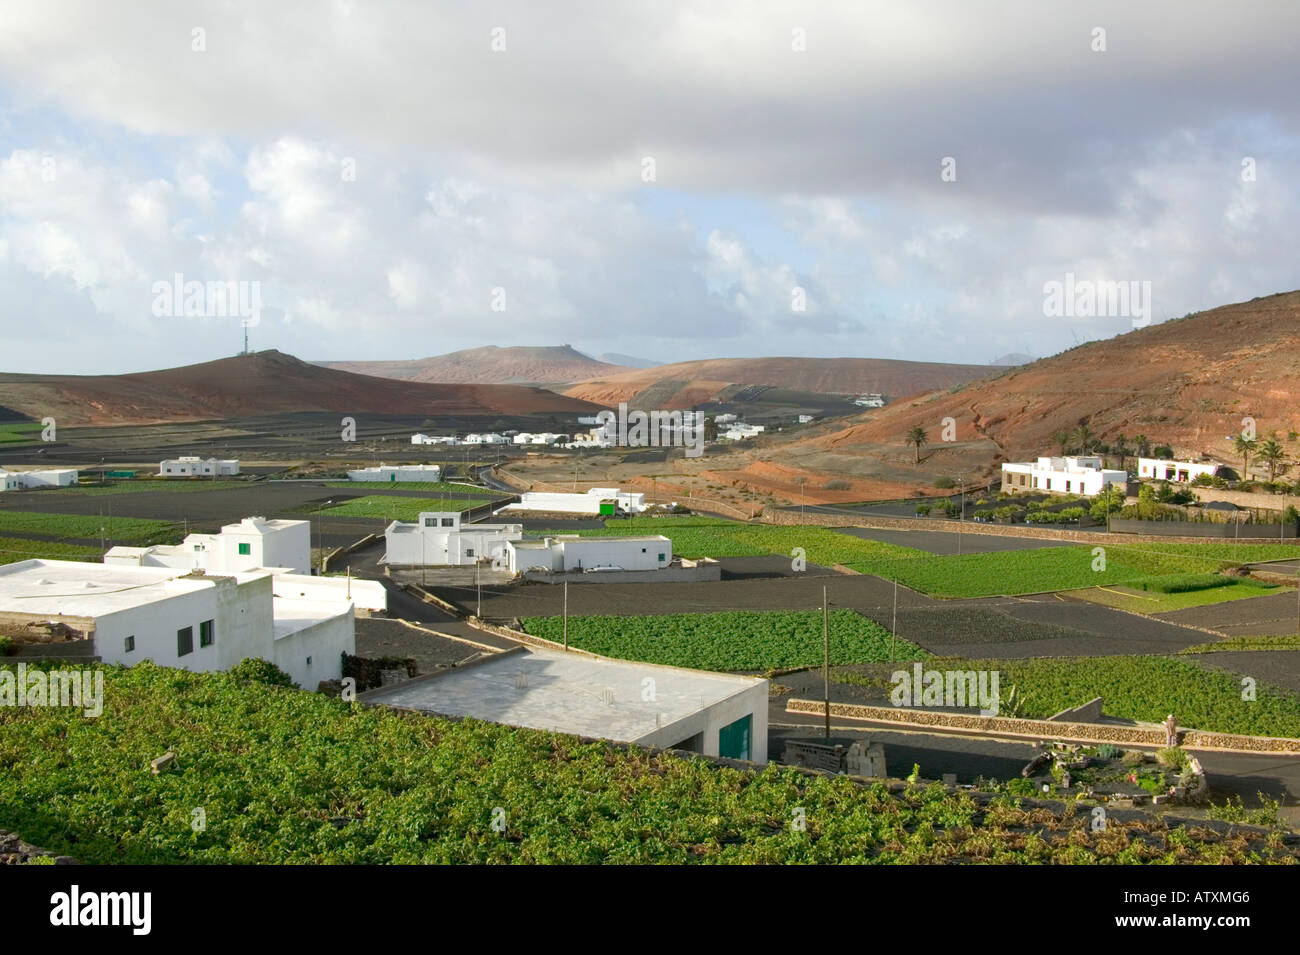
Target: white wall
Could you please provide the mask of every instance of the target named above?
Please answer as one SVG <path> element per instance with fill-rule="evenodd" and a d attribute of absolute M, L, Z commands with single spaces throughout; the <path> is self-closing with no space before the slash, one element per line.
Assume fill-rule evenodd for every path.
<path fill-rule="evenodd" d="M 651 570 L 670 566 L 672 559 L 672 545 L 670 540 L 647 540 L 592 537 L 575 539 L 567 538 L 560 541 L 564 571 L 584 570 L 599 567 L 616 567 L 626 570 Z"/>
<path fill-rule="evenodd" d="M 522 524 L 462 524 L 459 512 L 421 512 L 416 523 L 394 522 L 386 529 L 386 545 L 387 563 L 391 565 L 464 566 L 484 558 L 506 560 L 506 542 L 522 539 Z M 451 521 L 450 526 L 443 526 L 443 521 Z M 431 520 L 437 522 L 433 527 L 427 524 Z"/>
<path fill-rule="evenodd" d="M 341 679 L 342 673 L 342 653 L 355 654 L 355 625 L 351 609 L 344 613 L 275 640 L 272 662 L 304 690 L 315 691 L 321 681 Z"/>
<path fill-rule="evenodd" d="M 302 575 L 298 574 L 276 574 L 273 578 L 273 591 L 276 597 L 326 600 L 351 601 L 356 607 L 372 611 L 387 611 L 387 591 L 379 581 L 356 578 Z"/>
<path fill-rule="evenodd" d="M 1208 463 L 1147 458 L 1138 458 L 1138 477 L 1151 478 L 1179 482 L 1190 481 L 1201 475 L 1214 476 L 1222 465 L 1215 463 Z"/>
<path fill-rule="evenodd" d="M 747 715 L 751 716 L 750 760 L 757 763 L 766 763 L 768 759 L 768 682 L 764 680 L 757 684 L 740 689 L 736 694 L 636 740 L 643 745 L 666 747 L 678 744 L 702 732 L 701 751 L 703 755 L 719 756 L 719 732 L 724 727 Z"/>

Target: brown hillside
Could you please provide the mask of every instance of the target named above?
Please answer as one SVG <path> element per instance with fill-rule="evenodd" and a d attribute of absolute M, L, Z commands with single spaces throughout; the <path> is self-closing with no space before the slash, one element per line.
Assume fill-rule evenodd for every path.
<path fill-rule="evenodd" d="M 600 375 L 616 374 L 627 369 L 585 356 L 568 345 L 548 347 L 502 347 L 491 345 L 428 358 L 390 361 L 335 361 L 317 363 L 325 367 L 362 374 L 410 381 L 452 383 L 501 384 L 555 384 L 572 382 Z"/>
<path fill-rule="evenodd" d="M 114 376 L 84 376 L 0 374 L 0 404 L 37 419 L 53 415 L 60 425 L 145 423 L 240 417 L 289 412 L 315 412 L 447 415 L 555 413 L 580 414 L 596 410 L 586 403 L 538 388 L 492 384 L 435 384 L 397 381 L 324 368 L 272 350 L 177 368 Z"/>
<path fill-rule="evenodd" d="M 823 394 L 852 395 L 874 392 L 892 396 L 912 395 L 935 389 L 952 387 L 1002 370 L 995 366 L 967 365 L 866 358 L 816 358 L 776 357 L 770 358 L 709 359 L 672 364 L 590 378 L 565 390 L 565 394 L 604 405 L 627 401 L 653 389 L 654 402 L 664 408 L 684 408 L 707 401 L 717 400 L 726 389 L 739 385 L 762 385 Z"/>
<path fill-rule="evenodd" d="M 824 470 L 891 472 L 897 477 L 910 470 L 920 480 L 928 473 L 977 473 L 1002 460 L 1021 460 L 1060 451 L 1052 435 L 1076 428 L 1084 421 L 1107 444 L 1119 433 L 1146 436 L 1152 444 L 1170 444 L 1178 456 L 1208 453 L 1229 461 L 1237 459 L 1226 436 L 1241 432 L 1245 416 L 1253 417 L 1261 439 L 1275 431 L 1292 458 L 1300 454 L 1300 443 L 1289 440 L 1288 432 L 1300 425 L 1300 292 L 1289 292 L 1222 307 L 1133 331 L 1109 340 L 1090 343 L 950 392 L 942 391 L 893 404 L 855 418 L 845 427 L 781 446 L 780 457 Z M 918 424 L 929 433 L 918 469 L 905 434 Z M 956 422 L 956 443 L 941 441 L 945 416 Z"/>

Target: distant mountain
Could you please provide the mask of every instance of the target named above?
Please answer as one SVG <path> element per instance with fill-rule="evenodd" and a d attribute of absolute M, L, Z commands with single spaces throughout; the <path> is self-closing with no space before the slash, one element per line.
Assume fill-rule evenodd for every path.
<path fill-rule="evenodd" d="M 630 368 L 590 358 L 566 344 L 561 346 L 503 346 L 490 345 L 422 359 L 384 361 L 324 361 L 316 364 L 332 369 L 407 381 L 452 383 L 549 385 L 568 383 L 600 375 L 620 373 Z"/>
<path fill-rule="evenodd" d="M 764 386 L 830 395 L 856 395 L 866 393 L 880 393 L 893 398 L 960 385 L 1004 370 L 998 367 L 866 358 L 815 358 L 781 357 L 775 358 L 715 359 L 685 362 L 604 375 L 576 383 L 563 391 L 567 395 L 607 406 L 623 401 L 664 408 L 684 408 L 705 402 L 726 400 L 743 386 Z"/>
<path fill-rule="evenodd" d="M 0 373 L 0 405 L 38 420 L 53 415 L 61 425 L 170 422 L 294 412 L 450 415 L 555 413 L 582 414 L 596 410 L 584 402 L 538 388 L 517 385 L 401 382 L 322 367 L 272 349 L 184 367 L 123 375 L 87 376 Z"/>
<path fill-rule="evenodd" d="M 614 365 L 637 369 L 646 369 L 661 366 L 662 362 L 655 361 L 617 353 L 605 353 L 598 357 L 602 361 Z"/>

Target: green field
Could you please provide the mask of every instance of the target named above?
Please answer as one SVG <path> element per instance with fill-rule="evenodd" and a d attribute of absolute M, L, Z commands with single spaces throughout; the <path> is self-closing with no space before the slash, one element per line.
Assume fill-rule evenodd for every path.
<path fill-rule="evenodd" d="M 1240 651 L 1300 650 L 1300 634 L 1291 634 L 1287 635 L 1263 636 L 1245 636 L 1231 637 L 1209 643 L 1196 645 L 1182 649 L 1181 654 L 1193 654 Z"/>
<path fill-rule="evenodd" d="M 481 486 L 451 482 L 390 482 L 376 481 L 370 482 L 332 481 L 326 483 L 329 488 L 349 488 L 363 490 L 417 490 L 444 493 L 496 494 L 492 490 Z M 501 494 L 502 498 L 509 495 Z"/>
<path fill-rule="evenodd" d="M 659 664 L 718 671 L 764 671 L 820 664 L 824 658 L 822 612 L 815 611 L 738 611 L 717 613 L 644 616 L 598 616 L 570 617 L 568 623 L 568 645 L 610 657 Z M 851 610 L 835 609 L 828 614 L 832 664 L 866 663 L 890 659 L 891 643 L 889 631 Z M 562 617 L 526 617 L 522 622 L 526 632 L 560 643 L 563 638 Z M 912 643 L 900 639 L 894 642 L 892 660 L 925 659 L 929 654 Z"/>
<path fill-rule="evenodd" d="M 1022 702 L 1015 714 L 1003 710 L 999 715 L 1045 719 L 1064 709 L 1080 705 L 1100 695 L 1105 715 L 1158 724 L 1172 711 L 1181 726 L 1208 731 L 1300 739 L 1300 695 L 1259 681 L 1254 702 L 1243 700 L 1241 677 L 1231 673 L 1208 669 L 1188 660 L 1167 656 L 1112 656 L 1108 657 L 991 659 L 933 658 L 926 666 L 937 669 L 998 671 L 1000 697 L 1005 703 L 1013 685 Z M 871 666 L 864 673 L 844 672 L 832 675 L 835 681 L 884 687 L 888 681 L 887 667 Z"/>
<path fill-rule="evenodd" d="M 0 444 L 38 441 L 43 427 L 40 422 L 7 421 L 9 422 L 0 422 Z"/>
<path fill-rule="evenodd" d="M 408 522 L 416 520 L 421 511 L 462 511 L 490 503 L 489 499 L 425 498 L 416 498 L 391 495 L 367 495 L 324 508 L 325 512 L 333 516 L 376 518 Z M 316 507 L 310 505 L 297 509 L 304 513 L 315 513 Z"/>
<path fill-rule="evenodd" d="M 1265 596 L 1287 589 L 1245 578 L 1222 577 L 1223 584 L 1212 588 L 1184 592 L 1170 593 L 1123 588 L 1114 589 L 1096 587 L 1067 592 L 1069 596 L 1136 613 L 1152 614 L 1259 596 Z M 1146 578 L 1143 583 L 1156 583 L 1164 578 Z"/>
<path fill-rule="evenodd" d="M 726 863 L 1049 863 L 1294 862 L 1297 850 L 1248 831 L 1230 836 L 1114 818 L 1104 832 L 1091 832 L 1087 810 L 1032 808 L 1003 793 L 982 805 L 968 792 L 947 793 L 939 784 L 899 790 L 770 765 L 760 772 L 718 767 L 708 762 L 554 734 L 347 704 L 320 695 L 241 682 L 226 673 L 193 673 L 140 664 L 128 670 L 105 667 L 105 711 L 96 720 L 60 707 L 0 708 L 0 827 L 44 848 L 93 864 Z M 174 770 L 154 777 L 148 762 L 171 747 L 178 754 Z M 191 827 L 198 807 L 205 811 L 202 831 Z"/>
<path fill-rule="evenodd" d="M 172 522 L 124 517 L 62 514 L 0 510 L 0 534 L 22 535 L 35 533 L 55 536 L 61 539 L 77 538 L 88 539 L 102 537 L 114 543 L 147 545 L 178 537 L 175 533 L 176 527 Z"/>
<path fill-rule="evenodd" d="M 154 492 L 187 493 L 226 490 L 250 486 L 250 482 L 229 480 L 195 479 L 132 479 L 134 480 L 110 481 L 104 484 L 83 484 L 72 487 L 45 491 L 28 491 L 23 493 L 51 493 L 66 494 L 73 493 L 89 496 Z"/>
<path fill-rule="evenodd" d="M 98 562 L 102 559 L 103 551 L 97 547 L 11 537 L 0 537 L 0 564 L 13 563 L 30 559 L 72 560 Z"/>

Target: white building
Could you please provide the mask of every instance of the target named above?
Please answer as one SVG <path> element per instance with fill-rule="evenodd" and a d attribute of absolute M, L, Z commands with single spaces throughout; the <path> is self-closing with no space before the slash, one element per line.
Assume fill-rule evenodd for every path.
<path fill-rule="evenodd" d="M 503 435 L 495 433 L 469 433 L 464 439 L 463 443 L 475 445 L 486 444 L 505 444 L 510 441 Z"/>
<path fill-rule="evenodd" d="M 517 445 L 552 445 L 567 437 L 566 435 L 546 432 L 540 433 L 518 432 L 513 437 L 513 443 Z"/>
<path fill-rule="evenodd" d="M 1224 465 L 1214 462 L 1175 461 L 1140 457 L 1138 461 L 1138 478 L 1147 478 L 1186 483 L 1202 475 L 1214 477 Z"/>
<path fill-rule="evenodd" d="M 723 440 L 743 440 L 755 437 L 765 431 L 765 426 L 737 423 L 730 426 L 724 431 L 719 432 L 718 437 Z"/>
<path fill-rule="evenodd" d="M 311 574 L 310 522 L 299 520 L 280 520 L 254 516 L 235 524 L 225 525 L 218 534 L 189 534 L 180 545 L 156 545 L 148 547 L 113 547 L 103 558 L 109 564 L 207 571 L 213 573 L 234 573 L 260 568 L 277 568 L 300 574 Z"/>
<path fill-rule="evenodd" d="M 581 537 L 577 535 L 562 535 L 538 540 L 514 540 L 505 544 L 509 570 L 516 574 L 535 569 L 556 572 L 640 571 L 662 569 L 669 566 L 673 559 L 671 539 L 661 535 L 618 537 Z"/>
<path fill-rule="evenodd" d="M 197 456 L 182 456 L 176 459 L 168 459 L 160 462 L 160 475 L 164 477 L 179 476 L 231 476 L 240 474 L 239 460 L 234 459 L 223 460 L 214 458 L 204 459 Z"/>
<path fill-rule="evenodd" d="M 872 408 L 878 408 L 883 407 L 886 403 L 883 395 L 876 393 L 870 393 L 861 396 L 854 400 L 854 404 L 861 407 Z"/>
<path fill-rule="evenodd" d="M 398 465 L 390 466 L 382 464 L 377 466 L 347 471 L 349 481 L 360 482 L 437 482 L 441 480 L 441 467 L 437 465 Z"/>
<path fill-rule="evenodd" d="M 1128 477 L 1126 470 L 1103 469 L 1101 457 L 1094 456 L 1069 456 L 1065 457 L 1039 457 L 1036 462 L 1002 464 L 1002 490 L 1009 492 L 1039 490 L 1055 493 L 1094 496 L 1111 484 L 1126 490 Z"/>
<path fill-rule="evenodd" d="M 0 491 L 7 491 L 38 488 L 57 487 L 66 487 L 75 485 L 79 478 L 79 472 L 75 469 L 56 469 L 21 471 L 11 471 L 0 467 Z"/>
<path fill-rule="evenodd" d="M 453 717 L 468 717 L 502 724 L 752 761 L 763 765 L 768 759 L 768 681 L 760 678 L 630 662 L 556 651 L 527 649 L 494 655 L 481 661 L 363 693 L 360 698 L 367 702 Z"/>
<path fill-rule="evenodd" d="M 275 664 L 304 689 L 315 690 L 321 681 L 341 678 L 342 653 L 355 654 L 354 603 L 343 594 L 343 586 L 353 582 L 335 578 L 305 578 L 259 570 L 217 576 L 166 568 L 44 560 L 29 560 L 0 567 L 0 614 L 10 624 L 61 622 L 93 640 L 93 653 L 106 663 L 129 665 L 148 659 L 159 665 L 197 671 L 228 670 L 246 658 L 261 658 Z"/>
<path fill-rule="evenodd" d="M 493 561 L 499 566 L 505 566 L 507 542 L 522 539 L 522 524 L 462 524 L 460 512 L 421 512 L 416 523 L 394 521 L 386 529 L 386 563 L 391 566 L 457 566 L 472 565 L 483 560 Z"/>
<path fill-rule="evenodd" d="M 501 511 L 515 511 L 519 510 L 611 516 L 619 512 L 636 514 L 645 508 L 644 494 L 637 492 L 624 492 L 617 488 L 602 488 L 594 487 L 583 493 L 555 492 L 526 492 L 522 494 L 520 502 L 508 505 Z"/>
<path fill-rule="evenodd" d="M 569 441 L 562 446 L 569 448 L 584 448 L 588 447 L 607 448 L 614 446 L 615 440 L 611 438 L 606 428 L 602 426 L 588 431 L 574 433 Z"/>
<path fill-rule="evenodd" d="M 457 438 L 454 436 L 433 436 L 420 433 L 412 435 L 411 442 L 412 445 L 453 445 L 457 444 Z"/>

